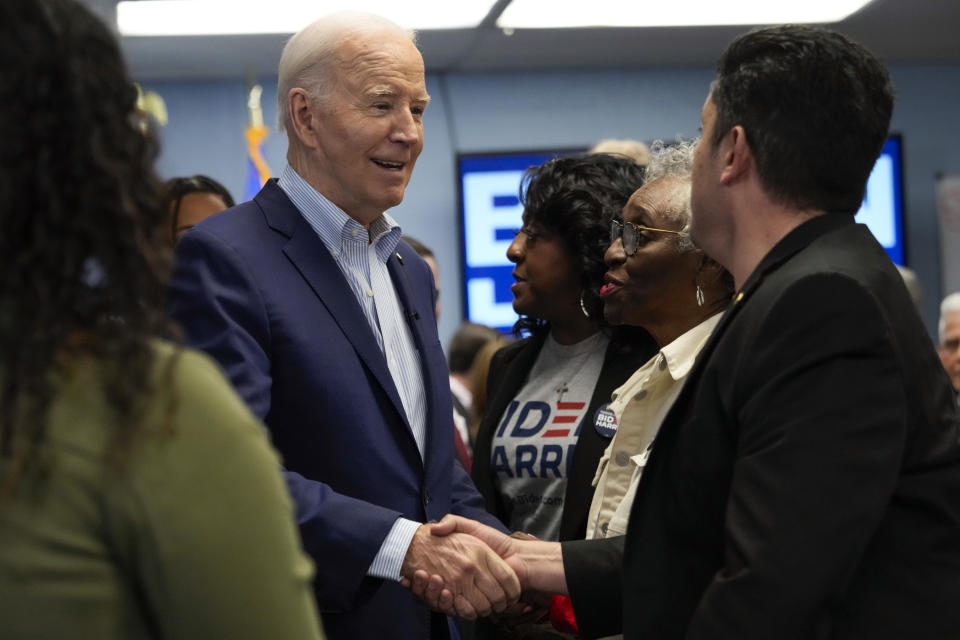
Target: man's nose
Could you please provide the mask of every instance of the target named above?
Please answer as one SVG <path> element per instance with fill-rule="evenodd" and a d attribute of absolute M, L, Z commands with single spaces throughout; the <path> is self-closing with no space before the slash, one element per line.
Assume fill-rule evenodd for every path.
<path fill-rule="evenodd" d="M 394 129 L 391 138 L 395 141 L 411 144 L 419 140 L 421 133 L 420 124 L 415 118 L 413 114 L 408 111 L 401 111 L 394 124 Z"/>

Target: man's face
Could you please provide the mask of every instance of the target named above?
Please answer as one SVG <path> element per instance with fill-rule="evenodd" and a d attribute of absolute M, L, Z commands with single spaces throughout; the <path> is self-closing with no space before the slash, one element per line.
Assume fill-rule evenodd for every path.
<path fill-rule="evenodd" d="M 939 346 L 938 351 L 942 364 L 948 374 L 955 389 L 960 393 L 960 311 L 947 314 L 943 341 Z"/>
<path fill-rule="evenodd" d="M 701 122 L 702 128 L 701 139 L 695 150 L 692 171 L 691 205 L 692 209 L 691 226 L 690 231 L 692 240 L 709 255 L 713 255 L 717 245 L 723 242 L 724 212 L 720 202 L 718 189 L 720 173 L 718 149 L 712 144 L 717 115 L 716 108 L 709 94 L 701 111 Z"/>
<path fill-rule="evenodd" d="M 361 224 L 369 224 L 387 209 L 400 203 L 423 145 L 422 116 L 429 100 L 425 84 L 422 58 L 413 43 L 401 34 L 384 32 L 347 41 L 339 48 L 331 95 L 313 105 L 312 112 L 317 128 L 317 147 L 310 157 L 310 171 L 320 192 Z"/>

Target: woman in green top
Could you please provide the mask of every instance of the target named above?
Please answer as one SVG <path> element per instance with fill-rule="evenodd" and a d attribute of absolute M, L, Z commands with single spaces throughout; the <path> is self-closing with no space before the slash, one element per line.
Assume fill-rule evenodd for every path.
<path fill-rule="evenodd" d="M 170 258 L 166 219 L 151 166 L 153 154 L 144 116 L 135 109 L 136 90 L 126 74 L 116 42 L 104 26 L 74 0 L 4 0 L 0 5 L 0 316 L 0 635 L 4 638 L 322 638 L 310 588 L 311 564 L 301 550 L 277 458 L 260 427 L 209 360 L 156 339 L 167 332 L 160 303 Z"/>

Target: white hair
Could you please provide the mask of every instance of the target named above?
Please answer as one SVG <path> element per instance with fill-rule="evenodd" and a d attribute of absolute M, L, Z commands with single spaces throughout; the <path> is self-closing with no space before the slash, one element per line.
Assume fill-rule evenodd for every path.
<path fill-rule="evenodd" d="M 940 315 L 938 325 L 938 334 L 940 345 L 945 341 L 945 333 L 947 321 L 947 317 L 952 314 L 960 311 L 960 293 L 952 293 L 944 298 L 940 306 Z"/>
<path fill-rule="evenodd" d="M 387 19 L 375 14 L 349 11 L 344 11 L 332 14 L 315 21 L 291 37 L 284 47 L 280 60 L 278 74 L 278 127 L 281 132 L 289 131 L 291 124 L 288 101 L 290 90 L 297 87 L 305 89 L 315 100 L 323 100 L 331 94 L 335 83 L 334 64 L 338 50 L 344 42 L 360 37 L 389 32 L 400 33 L 416 44 L 416 33 L 405 29 Z"/>
<path fill-rule="evenodd" d="M 648 185 L 660 179 L 669 178 L 677 179 L 683 183 L 678 189 L 683 191 L 678 196 L 678 206 L 669 208 L 664 214 L 672 220 L 680 223 L 682 232 L 689 233 L 691 218 L 691 179 L 694 153 L 699 140 L 687 141 L 680 141 L 668 147 L 663 141 L 657 140 L 651 146 L 651 156 L 645 172 L 644 185 Z M 697 249 L 688 236 L 678 237 L 678 249 L 683 252 Z"/>

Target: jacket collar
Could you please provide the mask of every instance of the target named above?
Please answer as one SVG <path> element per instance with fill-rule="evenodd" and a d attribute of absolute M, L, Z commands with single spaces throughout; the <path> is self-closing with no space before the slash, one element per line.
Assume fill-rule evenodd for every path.
<path fill-rule="evenodd" d="M 747 279 L 740 291 L 746 297 L 757 288 L 767 274 L 775 270 L 784 262 L 818 238 L 836 229 L 855 224 L 853 215 L 846 213 L 826 213 L 814 217 L 802 223 L 792 230 L 777 243 L 763 258 Z"/>
<path fill-rule="evenodd" d="M 360 306 L 336 263 L 317 234 L 277 184 L 275 179 L 270 179 L 254 199 L 264 215 L 268 226 L 288 239 L 282 251 L 312 289 L 327 309 L 360 358 L 384 390 L 410 432 L 406 414 L 383 354 Z M 398 271 L 404 270 L 395 253 L 387 263 L 402 306 L 408 318 L 417 311 L 411 308 L 412 300 L 405 277 L 400 277 Z M 423 342 L 419 330 L 413 329 L 417 347 L 422 349 Z"/>

